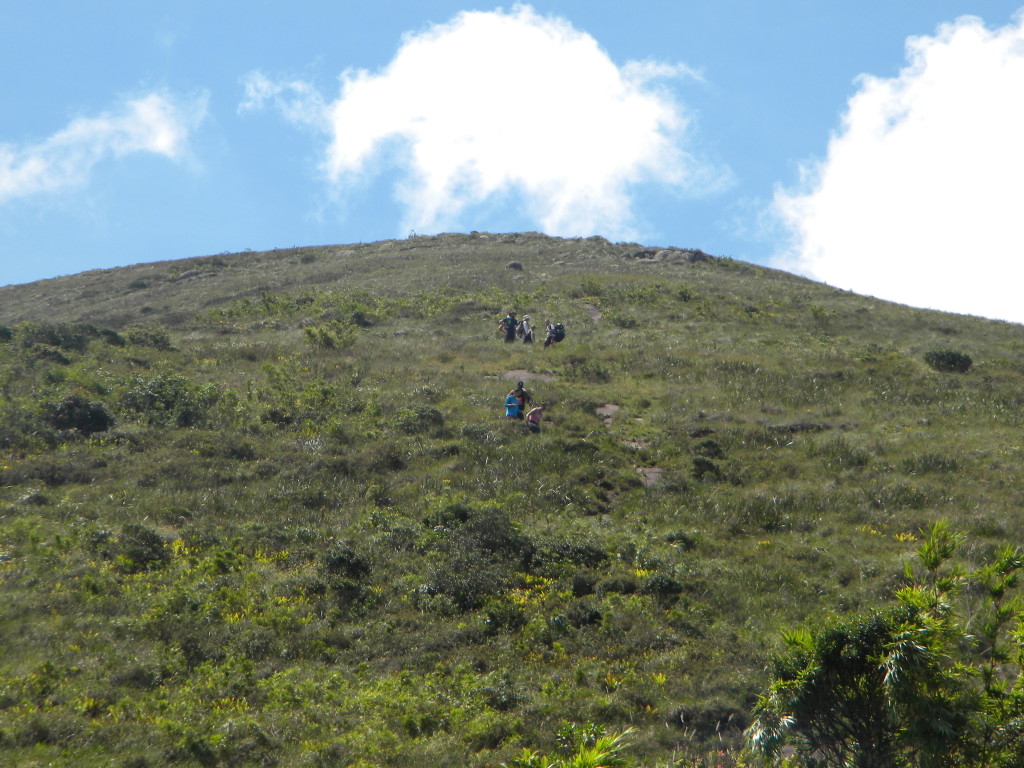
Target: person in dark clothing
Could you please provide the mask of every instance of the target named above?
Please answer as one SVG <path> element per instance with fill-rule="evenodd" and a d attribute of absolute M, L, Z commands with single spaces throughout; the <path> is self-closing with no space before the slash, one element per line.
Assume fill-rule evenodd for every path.
<path fill-rule="evenodd" d="M 530 394 L 524 387 L 524 381 L 518 381 L 516 387 L 508 394 L 515 398 L 519 406 L 518 411 L 517 418 L 522 419 L 526 416 L 527 407 L 530 403 L 532 398 Z"/>
<path fill-rule="evenodd" d="M 508 343 L 516 341 L 516 331 L 518 324 L 515 316 L 515 312 L 511 311 L 499 322 L 498 329 L 504 332 L 504 341 Z"/>
<path fill-rule="evenodd" d="M 519 326 L 518 335 L 524 343 L 531 343 L 534 341 L 535 329 L 530 320 L 530 316 L 525 315 Z"/>

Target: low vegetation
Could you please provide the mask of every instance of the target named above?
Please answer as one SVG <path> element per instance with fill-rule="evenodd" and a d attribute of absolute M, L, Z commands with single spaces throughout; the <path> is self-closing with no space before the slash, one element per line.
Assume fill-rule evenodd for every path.
<path fill-rule="evenodd" d="M 794 713 L 785 683 L 812 662 L 826 635 L 794 628 L 829 626 L 848 636 L 905 620 L 892 595 L 933 586 L 911 564 L 941 519 L 963 539 L 955 557 L 976 586 L 943 593 L 967 627 L 992 618 L 993 605 L 979 590 L 1020 527 L 1023 344 L 1018 326 L 891 305 L 699 251 L 657 250 L 603 241 L 473 233 L 344 247 L 231 255 L 125 268 L 0 289 L 0 749 L 5 765 L 144 766 L 737 766 L 774 756 L 795 766 L 816 748 L 794 718 L 790 730 L 769 727 Z M 565 323 L 569 337 L 555 346 L 503 344 L 494 328 L 508 309 Z M 504 397 L 519 379 L 547 409 L 539 435 L 504 419 Z M 1007 634 L 1018 604 L 1010 602 L 989 641 L 971 629 L 957 643 L 986 643 L 1008 655 L 990 681 L 1014 679 L 1016 669 Z M 896 723 L 896 755 L 919 754 Z"/>

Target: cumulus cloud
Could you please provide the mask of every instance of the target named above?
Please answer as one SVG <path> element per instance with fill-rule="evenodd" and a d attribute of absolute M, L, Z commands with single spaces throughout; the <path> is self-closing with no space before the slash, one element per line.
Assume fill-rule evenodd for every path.
<path fill-rule="evenodd" d="M 778 264 L 839 287 L 917 306 L 1024 322 L 1020 286 L 1024 280 L 1024 232 L 1021 225 L 1024 193 L 1024 15 L 1011 24 L 992 32 L 976 17 L 963 17 L 938 29 L 935 35 L 909 38 L 906 45 L 907 65 L 895 78 L 862 76 L 823 161 L 804 170 L 803 192 L 777 191 L 773 207 L 794 236 L 794 249 Z"/>
<path fill-rule="evenodd" d="M 698 77 L 684 66 L 653 62 L 630 62 L 618 67 L 591 37 L 559 18 L 540 16 L 530 6 L 518 5 L 508 12 L 462 12 L 448 22 L 405 37 L 393 60 L 378 74 L 359 69 L 342 73 L 340 98 L 320 108 L 306 86 L 297 82 L 277 86 L 256 72 L 247 82 L 246 109 L 272 102 L 294 121 L 322 125 L 328 134 L 323 168 L 329 181 L 341 190 L 392 165 L 404 176 L 395 193 L 407 212 L 401 227 L 430 232 L 459 224 L 466 213 L 485 203 L 514 201 L 522 214 L 553 235 L 599 234 L 620 238 L 634 236 L 638 220 L 631 195 L 637 184 L 659 184 L 681 193 L 700 193 L 727 183 L 727 172 L 704 165 L 687 149 L 691 119 L 667 89 L 673 79 Z"/>
<path fill-rule="evenodd" d="M 81 186 L 86 183 L 94 166 L 107 157 L 119 158 L 134 153 L 150 153 L 164 156 L 172 160 L 180 160 L 186 157 L 189 133 L 203 120 L 206 108 L 206 97 L 179 102 L 166 95 L 154 93 L 125 103 L 119 110 L 104 113 L 96 117 L 84 117 L 73 120 L 63 129 L 38 144 L 22 146 L 0 143 L 0 203 L 16 198 Z"/>

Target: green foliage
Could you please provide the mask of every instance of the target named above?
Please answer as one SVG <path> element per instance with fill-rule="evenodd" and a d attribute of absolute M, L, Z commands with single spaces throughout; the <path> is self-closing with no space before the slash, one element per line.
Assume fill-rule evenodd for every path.
<path fill-rule="evenodd" d="M 315 347 L 327 350 L 343 350 L 351 347 L 357 338 L 355 330 L 352 326 L 347 326 L 339 324 L 332 324 L 328 326 L 307 326 L 303 329 L 307 343 Z"/>
<path fill-rule="evenodd" d="M 919 666 L 894 657 L 890 669 L 911 671 L 895 712 L 909 712 L 917 689 L 930 706 L 982 701 L 962 730 L 973 744 L 986 727 L 991 766 L 1021 764 L 1011 726 L 1019 715 L 1015 533 L 1022 524 L 1020 373 L 1024 348 L 1012 326 L 894 306 L 693 251 L 658 251 L 658 259 L 631 258 L 640 246 L 532 234 L 442 236 L 238 255 L 141 266 L 0 289 L 0 322 L 12 332 L 0 349 L 0 748 L 6 765 L 494 766 L 524 751 L 538 760 L 593 759 L 599 733 L 631 729 L 628 764 L 691 767 L 744 765 L 738 751 L 758 693 L 771 686 L 764 660 L 781 650 L 780 628 L 843 628 L 870 649 L 872 616 L 875 634 L 912 661 L 899 620 L 945 655 L 918 655 Z M 493 334 L 496 321 L 509 309 L 566 323 L 572 333 L 561 345 L 503 345 Z M 939 335 L 971 349 L 978 376 L 937 376 L 919 361 Z M 541 433 L 503 419 L 501 401 L 517 379 L 548 405 Z M 920 528 L 943 516 L 966 535 L 969 546 L 934 537 L 934 551 L 902 568 Z M 596 723 L 584 740 L 560 739 L 555 722 Z M 898 760 L 929 734 L 897 733 Z M 938 620 L 930 590 L 946 590 L 949 618 Z M 833 645 L 856 658 L 858 646 L 833 633 Z M 310 344 L 310 328 L 334 339 Z"/>
<path fill-rule="evenodd" d="M 199 425 L 219 397 L 219 390 L 215 384 L 197 384 L 183 375 L 164 370 L 150 375 L 135 374 L 122 386 L 121 403 L 124 408 L 144 416 L 150 424 L 173 423 L 180 427 Z"/>
<path fill-rule="evenodd" d="M 941 372 L 949 372 L 964 373 L 972 367 L 974 361 L 968 354 L 952 349 L 939 349 L 926 352 L 923 359 L 933 370 Z"/>
<path fill-rule="evenodd" d="M 624 752 L 629 747 L 630 730 L 615 734 L 605 734 L 602 729 L 592 724 L 581 726 L 574 723 L 565 723 L 557 736 L 563 756 L 551 757 L 524 748 L 523 752 L 512 761 L 502 764 L 503 768 L 623 768 L 629 764 Z"/>
<path fill-rule="evenodd" d="M 1021 601 L 1007 590 L 1016 587 L 1024 556 L 1018 548 L 1003 547 L 991 562 L 970 576 L 951 561 L 964 538 L 940 521 L 925 534 L 916 554 L 917 568 L 908 560 L 905 570 L 909 585 L 895 591 L 893 604 L 866 614 L 834 619 L 825 627 L 812 632 L 798 630 L 786 634 L 787 652 L 775 659 L 769 691 L 759 700 L 748 736 L 752 749 L 775 758 L 785 743 L 794 744 L 803 760 L 839 766 L 981 766 L 1016 765 L 1024 751 L 1024 736 L 1016 726 L 1024 701 L 1013 681 L 1019 674 L 1020 638 L 1010 631 L 1010 623 L 1020 616 Z M 984 587 L 988 602 L 979 610 L 969 603 L 958 610 L 954 601 L 970 578 Z M 980 627 L 982 642 L 970 631 L 971 623 Z"/>
<path fill-rule="evenodd" d="M 170 552 L 163 539 L 154 531 L 144 526 L 136 524 L 128 524 L 123 527 L 115 548 L 117 565 L 120 570 L 129 574 L 163 566 L 170 558 Z"/>
<path fill-rule="evenodd" d="M 99 336 L 99 331 L 95 326 L 77 323 L 25 323 L 17 328 L 17 339 L 24 348 L 40 347 L 54 347 L 67 352 L 84 352 L 91 340 Z"/>
<path fill-rule="evenodd" d="M 169 331 L 154 322 L 144 324 L 131 326 L 125 330 L 123 336 L 127 343 L 134 346 L 149 347 L 159 350 L 167 351 L 173 348 Z"/>
<path fill-rule="evenodd" d="M 342 543 L 334 543 L 322 556 L 323 567 L 328 573 L 341 575 L 347 578 L 357 580 L 366 576 L 371 572 L 371 566 L 369 560 L 364 556 L 358 553 L 349 545 Z"/>
<path fill-rule="evenodd" d="M 397 427 L 403 432 L 410 434 L 416 434 L 435 431 L 444 425 L 444 416 L 436 407 L 419 404 L 409 407 L 400 409 L 396 416 Z"/>
<path fill-rule="evenodd" d="M 43 419 L 56 429 L 65 430 L 76 430 L 87 435 L 108 430 L 114 424 L 114 420 L 103 404 L 89 401 L 81 395 L 73 394 L 66 397 L 58 403 L 48 403 L 43 406 Z"/>

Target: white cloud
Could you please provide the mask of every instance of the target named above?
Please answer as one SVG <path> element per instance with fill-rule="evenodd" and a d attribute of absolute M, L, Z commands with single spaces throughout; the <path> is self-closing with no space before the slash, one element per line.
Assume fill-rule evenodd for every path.
<path fill-rule="evenodd" d="M 263 109 L 269 103 L 279 110 L 289 121 L 300 124 L 307 124 L 329 131 L 329 125 L 326 118 L 326 107 L 320 95 L 310 84 L 300 81 L 290 81 L 286 83 L 273 82 L 261 72 L 255 70 L 244 77 L 245 98 L 238 108 L 239 113 Z"/>
<path fill-rule="evenodd" d="M 455 225 L 484 202 L 519 200 L 524 214 L 549 234 L 571 235 L 604 234 L 618 239 L 633 236 L 638 223 L 630 195 L 635 184 L 656 183 L 684 192 L 704 192 L 723 183 L 727 174 L 704 166 L 686 151 L 689 118 L 666 90 L 655 87 L 667 78 L 698 77 L 684 66 L 632 61 L 619 68 L 591 37 L 559 18 L 539 16 L 530 6 L 517 5 L 509 12 L 462 12 L 447 23 L 405 37 L 393 60 L 378 74 L 360 70 L 342 73 L 340 97 L 319 112 L 305 85 L 294 83 L 278 86 L 258 75 L 249 77 L 245 107 L 254 108 L 272 100 L 295 122 L 318 123 L 322 114 L 329 139 L 324 168 L 330 182 L 342 189 L 390 164 L 405 174 L 396 192 L 407 212 L 399 230 L 436 231 Z"/>
<path fill-rule="evenodd" d="M 856 94 L 849 100 L 840 131 L 832 137 L 825 160 L 805 170 L 804 193 L 776 192 L 775 210 L 794 235 L 794 250 L 778 264 L 840 287 L 911 305 L 1023 322 L 1024 236 L 1024 15 L 1013 24 L 990 32 L 978 18 L 965 17 L 939 28 L 934 36 L 907 39 L 908 64 L 896 78 L 860 77 Z"/>
<path fill-rule="evenodd" d="M 172 160 L 181 160 L 187 155 L 189 133 L 203 120 L 206 108 L 206 96 L 195 98 L 187 102 L 178 102 L 165 95 L 154 93 L 125 103 L 119 110 L 94 117 L 76 118 L 65 128 L 39 143 L 20 147 L 9 144 L 0 144 L 0 203 L 16 198 L 81 186 L 86 183 L 94 166 L 106 157 L 118 158 L 135 153 L 150 153 L 164 156 Z"/>

